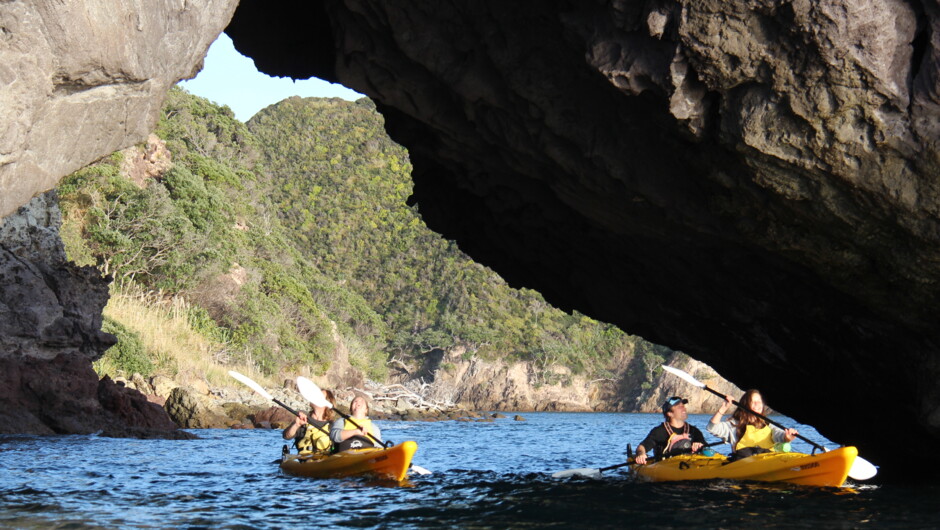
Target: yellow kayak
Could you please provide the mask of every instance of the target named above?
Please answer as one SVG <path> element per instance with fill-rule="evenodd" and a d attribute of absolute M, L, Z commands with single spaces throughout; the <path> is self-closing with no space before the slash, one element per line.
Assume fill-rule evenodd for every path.
<path fill-rule="evenodd" d="M 822 453 L 814 454 L 774 452 L 758 454 L 729 463 L 726 457 L 719 455 L 709 457 L 700 455 L 680 455 L 646 465 L 634 465 L 630 467 L 639 478 L 651 481 L 666 481 L 722 479 L 793 483 L 801 485 L 838 487 L 843 484 L 857 455 L 857 448 L 849 446 Z"/>
<path fill-rule="evenodd" d="M 284 472 L 292 475 L 313 478 L 330 478 L 345 477 L 366 474 L 401 481 L 405 478 L 418 444 L 413 441 L 406 441 L 389 448 L 370 448 L 354 449 L 327 456 L 307 453 L 284 455 L 280 467 Z"/>

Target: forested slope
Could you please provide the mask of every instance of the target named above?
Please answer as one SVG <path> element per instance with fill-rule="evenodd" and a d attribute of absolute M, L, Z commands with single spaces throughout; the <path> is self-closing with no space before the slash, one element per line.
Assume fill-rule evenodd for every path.
<path fill-rule="evenodd" d="M 622 365 L 626 355 L 635 372 L 630 379 L 639 383 L 651 381 L 656 363 L 672 353 L 581 315 L 569 315 L 549 306 L 538 293 L 511 288 L 492 271 L 469 260 L 455 245 L 426 228 L 417 210 L 405 204 L 411 192 L 408 153 L 385 136 L 381 117 L 369 100 L 289 98 L 260 112 L 245 126 L 229 110 L 175 88 L 170 94 L 155 136 L 148 144 L 116 154 L 66 178 L 59 188 L 65 220 L 63 234 L 71 258 L 115 276 L 115 293 L 157 293 L 152 299 L 179 297 L 186 301 L 186 317 L 193 329 L 214 342 L 217 361 L 249 363 L 272 376 L 289 375 L 305 368 L 320 374 L 328 368 L 339 341 L 349 350 L 351 362 L 375 380 L 385 378 L 388 359 L 419 365 L 422 354 L 433 349 L 461 349 L 466 357 L 529 361 L 536 383 L 560 377 L 553 366 L 567 366 L 573 374 L 609 376 L 615 360 Z M 137 357 L 153 359 L 150 370 L 160 370 L 159 353 L 142 348 Z M 109 328 L 132 338 L 136 332 L 111 319 Z"/>

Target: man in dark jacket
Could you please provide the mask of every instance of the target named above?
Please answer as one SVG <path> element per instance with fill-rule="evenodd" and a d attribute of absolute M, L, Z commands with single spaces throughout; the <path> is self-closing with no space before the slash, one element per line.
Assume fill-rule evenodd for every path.
<path fill-rule="evenodd" d="M 704 437 L 700 430 L 686 422 L 688 414 L 685 406 L 688 400 L 678 396 L 674 396 L 667 399 L 662 406 L 662 411 L 665 421 L 650 431 L 650 432 L 637 448 L 635 462 L 642 465 L 647 463 L 647 452 L 653 449 L 655 457 L 660 458 L 686 453 L 697 452 L 705 443 Z"/>

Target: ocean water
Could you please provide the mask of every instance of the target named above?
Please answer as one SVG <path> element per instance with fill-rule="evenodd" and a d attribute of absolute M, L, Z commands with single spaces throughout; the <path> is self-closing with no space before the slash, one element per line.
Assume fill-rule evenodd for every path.
<path fill-rule="evenodd" d="M 491 423 L 445 422 L 380 422 L 385 437 L 394 441 L 415 440 L 419 447 L 413 462 L 434 472 L 428 476 L 413 476 L 402 486 L 364 478 L 317 480 L 284 476 L 275 464 L 284 443 L 278 430 L 195 430 L 198 440 L 181 441 L 113 439 L 94 436 L 0 436 L 0 528 L 278 528 L 343 527 L 366 528 L 489 528 L 576 527 L 709 528 L 747 526 L 796 528 L 931 528 L 940 525 L 940 485 L 872 485 L 849 483 L 843 489 L 722 481 L 653 484 L 634 481 L 628 472 L 613 470 L 600 479 L 552 479 L 551 473 L 571 468 L 598 468 L 622 462 L 627 442 L 635 446 L 662 416 L 651 414 L 575 413 L 522 413 L 526 420 L 498 419 Z M 823 445 L 834 446 L 809 427 L 778 416 L 778 421 L 799 427 L 801 433 Z M 703 429 L 708 416 L 692 416 L 689 421 Z M 793 450 L 809 452 L 809 445 L 796 441 Z"/>

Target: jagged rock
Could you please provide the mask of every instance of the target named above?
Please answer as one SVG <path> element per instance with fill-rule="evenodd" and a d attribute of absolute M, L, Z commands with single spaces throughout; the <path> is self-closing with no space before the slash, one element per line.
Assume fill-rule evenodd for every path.
<path fill-rule="evenodd" d="M 182 428 L 191 429 L 223 428 L 235 423 L 225 415 L 224 411 L 216 401 L 197 391 L 182 387 L 177 387 L 172 390 L 166 401 L 165 408 L 173 422 Z"/>
<path fill-rule="evenodd" d="M 4 44 L 0 49 L 0 120 L 4 125 L 0 131 L 0 216 L 6 216 L 37 193 L 51 188 L 61 177 L 122 148 L 144 141 L 155 125 L 165 94 L 178 80 L 196 75 L 208 48 L 229 21 L 238 0 L 211 1 L 203 0 L 154 0 L 142 6 L 115 0 L 90 4 L 82 2 L 7 2 L 0 4 L 0 21 Z"/>
<path fill-rule="evenodd" d="M 294 421 L 295 416 L 281 407 L 272 406 L 258 412 L 253 415 L 251 418 L 256 428 L 276 428 L 281 429 L 285 428 Z"/>
<path fill-rule="evenodd" d="M 175 431 L 177 427 L 162 407 L 149 401 L 142 393 L 135 389 L 118 386 L 106 376 L 99 381 L 97 392 L 99 401 L 105 409 L 117 416 L 127 425 L 165 431 Z"/>
<path fill-rule="evenodd" d="M 169 396 L 173 390 L 179 386 L 174 380 L 166 376 L 158 375 L 151 378 L 150 382 L 154 390 L 154 394 L 165 398 Z"/>
<path fill-rule="evenodd" d="M 499 419 L 503 419 L 507 417 L 506 416 L 500 413 L 494 413 L 490 416 L 493 418 Z"/>
<path fill-rule="evenodd" d="M 138 373 L 133 373 L 128 386 L 137 390 L 145 395 L 152 395 L 156 393 L 153 387 L 142 375 Z"/>
<path fill-rule="evenodd" d="M 520 415 L 516 415 L 512 418 L 516 421 L 526 421 L 526 419 L 522 416 Z"/>
<path fill-rule="evenodd" d="M 222 408 L 228 418 L 237 422 L 238 425 L 251 424 L 250 416 L 251 417 L 261 411 L 242 403 L 232 402 L 227 403 L 223 403 Z"/>

